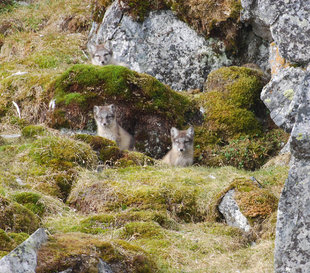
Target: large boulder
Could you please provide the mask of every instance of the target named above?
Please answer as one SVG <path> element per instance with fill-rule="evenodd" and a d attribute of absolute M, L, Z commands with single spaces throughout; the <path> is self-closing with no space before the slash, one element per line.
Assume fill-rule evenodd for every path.
<path fill-rule="evenodd" d="M 279 47 L 280 52 L 283 57 L 289 61 L 304 64 L 310 62 L 310 57 L 309 53 L 310 47 L 310 1 L 308 0 L 291 1 L 281 0 L 277 1 L 271 0 L 242 0 L 241 2 L 244 9 L 242 18 L 246 22 L 252 24 L 253 28 L 257 35 L 259 35 L 266 39 L 275 41 Z"/>
<path fill-rule="evenodd" d="M 119 5 L 119 1 L 115 1 L 107 10 L 101 23 L 93 22 L 92 28 L 89 35 L 88 50 L 93 54 L 95 45 L 104 44 L 108 46 L 112 51 L 114 57 L 117 61 L 125 63 L 132 69 L 138 72 L 148 73 L 166 84 L 170 85 L 173 89 L 180 90 L 201 88 L 208 72 L 224 65 L 230 65 L 231 61 L 227 57 L 225 53 L 225 46 L 220 40 L 214 39 L 205 40 L 202 36 L 200 36 L 185 23 L 178 19 L 172 12 L 167 10 L 157 11 L 152 11 L 145 19 L 142 23 L 135 21 L 132 17 L 125 14 Z"/>

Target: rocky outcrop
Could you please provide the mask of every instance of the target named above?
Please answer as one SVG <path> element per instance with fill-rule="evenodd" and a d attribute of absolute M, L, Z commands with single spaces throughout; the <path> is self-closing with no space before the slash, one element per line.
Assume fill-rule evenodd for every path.
<path fill-rule="evenodd" d="M 310 10 L 309 1 L 265 1 L 259 5 L 268 7 L 270 11 L 260 15 L 270 25 L 271 33 L 279 49 L 278 54 L 276 49 L 272 49 L 271 64 L 273 73 L 271 81 L 264 87 L 261 97 L 271 112 L 271 116 L 277 125 L 291 133 L 291 137 L 288 145 L 292 154 L 289 174 L 279 202 L 275 249 L 275 272 L 281 273 L 292 272 L 309 272 L 310 263 L 309 259 L 310 251 L 309 228 L 310 224 L 309 211 L 310 194 L 309 196 L 310 180 L 308 175 L 310 167 L 310 80 L 310 70 L 290 65 L 289 62 L 294 62 L 307 66 L 310 61 L 309 51 L 310 47 Z"/>
<path fill-rule="evenodd" d="M 223 43 L 215 39 L 206 40 L 200 36 L 185 23 L 181 21 L 170 11 L 157 11 L 150 12 L 149 16 L 141 23 L 135 21 L 129 16 L 124 14 L 116 0 L 107 10 L 101 24 L 94 22 L 89 36 L 88 49 L 93 54 L 93 45 L 105 44 L 112 50 L 114 58 L 119 62 L 126 63 L 132 69 L 138 72 L 147 73 L 155 77 L 166 84 L 170 85 L 173 89 L 180 90 L 201 88 L 208 72 L 216 68 L 226 65 L 230 65 L 231 61 L 227 57 L 224 52 L 225 48 Z"/>
<path fill-rule="evenodd" d="M 36 267 L 37 263 L 37 251 L 41 246 L 47 239 L 47 235 L 44 229 L 40 228 L 27 239 L 26 241 L 21 244 L 10 253 L 4 257 L 0 261 L 0 273 L 31 273 L 35 272 Z"/>
<path fill-rule="evenodd" d="M 248 22 L 252 25 L 255 33 L 260 36 L 271 41 L 273 39 L 279 47 L 280 52 L 283 57 L 291 62 L 294 62 L 304 64 L 310 62 L 310 57 L 309 53 L 310 47 L 310 1 L 308 0 L 291 1 L 283 0 L 276 1 L 272 0 L 242 0 L 241 2 L 244 9 L 242 17 L 243 21 Z"/>

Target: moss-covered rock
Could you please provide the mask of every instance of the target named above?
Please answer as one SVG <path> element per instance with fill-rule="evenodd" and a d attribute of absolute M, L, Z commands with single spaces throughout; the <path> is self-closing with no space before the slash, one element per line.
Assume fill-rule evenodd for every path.
<path fill-rule="evenodd" d="M 127 131 L 134 135 L 137 150 L 145 152 L 149 155 L 159 157 L 163 156 L 166 151 L 170 136 L 170 128 L 173 126 L 180 128 L 189 122 L 195 122 L 199 116 L 199 110 L 197 106 L 186 97 L 172 90 L 154 78 L 148 75 L 135 72 L 121 66 L 116 66 L 110 65 L 101 67 L 90 65 L 75 65 L 62 74 L 52 85 L 49 91 L 50 97 L 56 98 L 56 109 L 50 115 L 50 125 L 56 128 L 65 127 L 94 129 L 93 110 L 94 105 L 100 105 L 113 103 L 116 104 L 118 121 Z"/>
<path fill-rule="evenodd" d="M 69 233 L 65 234 L 56 234 L 52 236 L 46 244 L 41 247 L 38 253 L 38 265 L 35 272 L 59 272 L 71 268 L 75 268 L 76 272 L 97 272 L 97 267 L 99 260 L 99 258 L 108 263 L 114 272 L 125 273 L 129 272 L 134 273 L 153 272 L 157 272 L 157 268 L 155 264 L 144 250 L 137 246 L 133 246 L 126 242 L 121 240 L 107 241 L 103 241 L 94 236 L 78 233 Z"/>
<path fill-rule="evenodd" d="M 30 234 L 34 232 L 39 226 L 40 222 L 39 218 L 31 211 L 25 207 L 4 197 L 0 196 L 0 205 L 1 209 L 0 214 L 0 228 L 7 231 L 16 232 L 24 232 Z"/>
<path fill-rule="evenodd" d="M 25 137 L 30 137 L 41 136 L 45 134 L 46 132 L 46 130 L 44 126 L 40 125 L 27 125 L 29 126 L 25 126 L 22 130 L 22 135 Z"/>
<path fill-rule="evenodd" d="M 214 219 L 220 220 L 222 216 L 218 210 L 218 206 L 227 192 L 232 189 L 236 190 L 235 191 L 234 198 L 239 206 L 240 210 L 247 219 L 256 232 L 258 236 L 262 229 L 262 223 L 271 217 L 273 217 L 273 213 L 277 210 L 278 202 L 278 198 L 273 194 L 269 191 L 265 189 L 260 187 L 257 183 L 249 179 L 243 178 L 237 178 L 232 181 L 230 185 L 226 188 L 214 198 L 213 204 L 209 209 L 213 212 L 208 215 L 209 220 Z"/>
<path fill-rule="evenodd" d="M 263 72 L 261 71 L 244 67 L 233 67 L 223 67 L 210 73 L 207 80 L 204 88 L 205 92 L 200 98 L 201 104 L 206 111 L 205 116 L 205 126 L 223 142 L 230 138 L 243 134 L 253 135 L 261 133 L 262 128 L 261 123 L 257 120 L 256 116 L 265 117 L 268 110 L 260 99 L 260 93 L 264 84 Z"/>

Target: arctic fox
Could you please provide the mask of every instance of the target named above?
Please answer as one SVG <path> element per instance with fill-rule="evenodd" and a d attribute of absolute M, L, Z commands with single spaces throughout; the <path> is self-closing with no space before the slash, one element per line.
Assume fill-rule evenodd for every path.
<path fill-rule="evenodd" d="M 171 166 L 189 166 L 193 164 L 193 157 L 194 149 L 193 145 L 194 135 L 194 130 L 192 126 L 187 129 L 188 130 L 181 131 L 177 129 L 174 127 L 171 128 L 171 132 L 172 148 L 164 157 L 162 160 L 165 163 Z"/>
<path fill-rule="evenodd" d="M 97 126 L 97 135 L 115 141 L 121 150 L 133 150 L 134 141 L 133 136 L 121 127 L 116 120 L 116 110 L 114 104 L 106 106 L 94 106 L 94 116 Z"/>
<path fill-rule="evenodd" d="M 92 60 L 92 64 L 97 65 L 102 65 L 100 66 L 112 64 L 113 65 L 119 65 L 123 66 L 128 67 L 128 65 L 124 63 L 116 61 L 113 57 L 113 52 L 107 47 L 103 44 L 99 44 L 101 45 L 94 46 L 93 49 Z"/>

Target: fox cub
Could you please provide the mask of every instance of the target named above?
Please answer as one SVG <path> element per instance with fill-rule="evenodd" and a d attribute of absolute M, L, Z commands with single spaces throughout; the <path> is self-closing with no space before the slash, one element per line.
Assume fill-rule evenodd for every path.
<path fill-rule="evenodd" d="M 109 48 L 102 44 L 98 45 L 93 47 L 92 61 L 92 64 L 97 65 L 102 65 L 100 66 L 112 64 L 113 65 L 119 65 L 123 66 L 128 67 L 128 65 L 124 63 L 116 61 L 113 57 L 113 53 Z"/>
<path fill-rule="evenodd" d="M 134 141 L 133 136 L 121 127 L 116 120 L 116 110 L 114 104 L 106 106 L 94 106 L 94 116 L 97 126 L 97 135 L 115 141 L 121 150 L 133 150 Z"/>
<path fill-rule="evenodd" d="M 165 163 L 171 166 L 189 166 L 193 164 L 193 157 L 194 149 L 193 145 L 194 135 L 194 130 L 192 126 L 187 129 L 188 130 L 181 131 L 173 127 L 171 128 L 171 132 L 172 148 L 164 157 L 162 160 Z"/>

